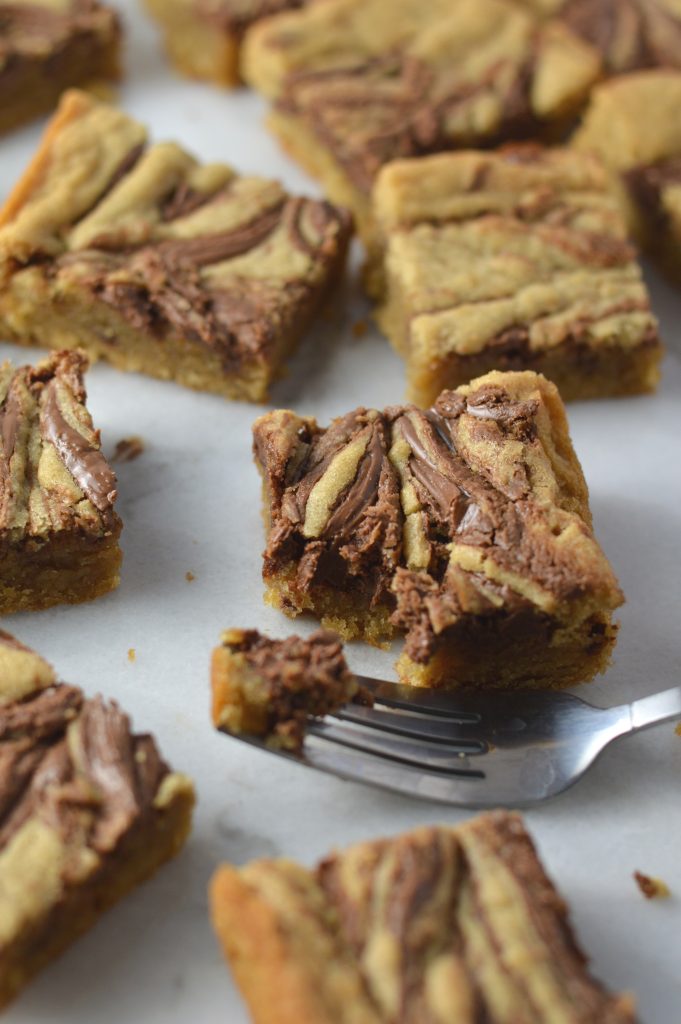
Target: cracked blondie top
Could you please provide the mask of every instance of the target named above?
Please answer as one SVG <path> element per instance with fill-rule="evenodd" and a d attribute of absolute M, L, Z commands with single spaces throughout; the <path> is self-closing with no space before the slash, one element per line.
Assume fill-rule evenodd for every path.
<path fill-rule="evenodd" d="M 566 399 L 632 394 L 655 390 L 662 348 L 645 283 L 607 174 L 599 161 L 584 153 L 526 145 L 510 146 L 494 153 L 466 152 L 395 162 L 381 172 L 372 195 L 377 240 L 370 272 L 374 291 L 383 293 L 378 312 L 379 322 L 407 363 L 409 397 L 421 405 L 430 404 L 443 388 L 455 386 L 492 369 L 532 369 L 551 377 Z"/>
<path fill-rule="evenodd" d="M 147 144 L 147 131 L 121 111 L 78 92 L 67 93 L 34 159 L 0 214 L 0 334 L 19 342 L 69 348 L 79 346 L 123 369 L 135 370 L 227 396 L 260 400 L 342 270 L 350 229 L 349 216 L 326 202 L 288 196 L 278 183 L 257 177 L 240 177 L 225 164 L 202 165 L 174 143 Z"/>
<path fill-rule="evenodd" d="M 576 33 L 601 53 L 606 71 L 611 74 L 619 74 L 643 68 L 666 67 L 681 69 L 681 8 L 677 0 L 521 0 L 526 6 L 540 14 L 558 16 Z"/>
<path fill-rule="evenodd" d="M 271 123 L 289 151 L 322 180 L 330 197 L 352 207 L 364 237 L 371 236 L 367 197 L 379 169 L 391 160 L 473 145 L 494 145 L 506 139 L 553 136 L 563 131 L 579 111 L 600 71 L 600 55 L 559 21 L 541 21 L 509 0 L 459 0 L 457 4 L 432 3 L 425 17 L 423 4 L 410 0 L 326 0 L 301 11 L 271 19 L 254 29 L 247 40 L 244 62 L 246 80 L 277 100 Z"/>
<path fill-rule="evenodd" d="M 87 409 L 83 375 L 88 363 L 80 352 L 59 352 L 35 366 L 14 367 L 5 362 L 0 369 L 0 609 L 3 613 L 49 606 L 64 601 L 71 603 L 91 599 L 118 586 L 121 555 L 118 542 L 122 524 L 114 509 L 117 492 L 116 476 L 102 453 L 100 438 Z"/>
<path fill-rule="evenodd" d="M 581 127 L 573 140 L 576 147 L 596 153 L 614 174 L 618 193 L 632 233 L 649 254 L 677 282 L 681 282 L 681 126 L 678 115 L 681 98 L 681 71 L 652 70 L 619 77 L 601 85 L 595 91 Z"/>
<path fill-rule="evenodd" d="M 263 571 L 268 601 L 292 616 L 309 611 L 346 638 L 360 637 L 379 644 L 400 631 L 407 637 L 398 668 L 404 681 L 421 685 L 558 686 L 587 680 L 607 666 L 617 632 L 610 616 L 623 600 L 616 579 L 593 534 L 585 480 L 570 441 L 564 408 L 554 385 L 535 373 L 491 373 L 461 388 L 443 392 L 430 410 L 398 405 L 382 411 L 359 408 L 324 427 L 285 409 L 264 415 L 254 425 L 255 456 L 265 484 L 265 515 L 269 526 Z"/>
<path fill-rule="evenodd" d="M 119 77 L 120 21 L 112 8 L 92 0 L 15 0 L 8 2 L 0 1 L 0 93 L 2 100 L 0 111 L 0 132 L 6 131 L 53 108 L 64 88 Z"/>
<path fill-rule="evenodd" d="M 423 1024 L 429 1022 L 466 1024 L 565 1021 L 571 1024 L 634 1024 L 635 1010 L 632 998 L 610 994 L 590 974 L 570 922 L 565 903 L 549 879 L 519 815 L 497 812 L 474 818 L 457 827 L 422 827 L 393 838 L 357 844 L 342 852 L 334 852 L 311 870 L 286 860 L 260 860 L 238 868 L 225 865 L 213 877 L 210 895 L 213 924 L 254 1022 L 260 1024 Z"/>
<path fill-rule="evenodd" d="M 79 688 L 59 683 L 47 662 L 6 633 L 0 632 L 0 879 L 0 1006 L 10 1001 L 32 976 L 89 927 L 109 907 L 181 849 L 190 827 L 193 792 L 189 779 L 169 771 L 152 736 L 133 734 L 129 718 L 112 702 L 87 698 Z"/>
<path fill-rule="evenodd" d="M 166 49 L 177 70 L 192 77 L 210 80 L 220 85 L 237 86 L 241 80 L 240 65 L 240 52 L 244 34 L 253 25 L 262 19 L 281 12 L 296 9 L 313 0 L 145 0 L 146 6 L 163 31 Z"/>
<path fill-rule="evenodd" d="M 306 638 L 291 636 L 283 640 L 273 640 L 254 630 L 229 629 L 223 633 L 221 646 L 214 650 L 212 660 L 213 722 L 217 728 L 236 735 L 250 735 L 265 738 L 270 746 L 300 754 L 309 717 L 322 717 L 360 696 L 358 683 L 346 664 L 341 643 L 335 633 L 319 631 Z"/>

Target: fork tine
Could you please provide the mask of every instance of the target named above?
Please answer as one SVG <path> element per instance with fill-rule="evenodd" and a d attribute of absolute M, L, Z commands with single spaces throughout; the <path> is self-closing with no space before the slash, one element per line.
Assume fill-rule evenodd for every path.
<path fill-rule="evenodd" d="M 462 726 L 454 721 L 431 718 L 422 714 L 412 714 L 398 709 L 386 712 L 378 709 L 353 705 L 346 705 L 333 716 L 346 722 L 365 726 L 396 735 L 438 743 L 447 744 L 449 749 L 475 755 L 486 752 L 488 745 L 469 731 L 475 723 L 466 723 Z"/>
<path fill-rule="evenodd" d="M 311 724 L 308 729 L 309 733 L 330 742 L 379 757 L 386 758 L 421 768 L 428 768 L 460 774 L 480 775 L 479 770 L 472 768 L 466 754 L 453 752 L 440 745 L 409 741 L 404 739 L 393 739 L 372 729 L 360 728 L 347 728 L 341 725 L 331 725 L 323 721 Z"/>
<path fill-rule="evenodd" d="M 455 700 L 461 705 L 465 703 L 465 698 L 458 700 L 459 696 L 447 691 L 440 691 L 398 684 L 363 676 L 356 676 L 358 683 L 370 692 L 376 702 L 399 709 L 451 719 L 462 724 L 477 724 L 481 717 L 479 710 L 468 711 L 461 707 L 453 706 Z"/>

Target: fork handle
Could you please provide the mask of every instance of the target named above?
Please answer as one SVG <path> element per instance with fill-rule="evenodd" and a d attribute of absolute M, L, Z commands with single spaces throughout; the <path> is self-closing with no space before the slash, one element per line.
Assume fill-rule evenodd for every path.
<path fill-rule="evenodd" d="M 667 721 L 672 721 L 676 719 L 681 719 L 681 687 L 677 687 L 634 701 L 629 705 L 631 716 L 632 731 L 636 732 Z"/>

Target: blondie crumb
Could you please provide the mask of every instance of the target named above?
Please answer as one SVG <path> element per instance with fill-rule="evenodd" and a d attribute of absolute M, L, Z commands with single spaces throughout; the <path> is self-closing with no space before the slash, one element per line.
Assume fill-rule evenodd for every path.
<path fill-rule="evenodd" d="M 367 701 L 345 661 L 341 642 L 332 632 L 320 631 L 307 638 L 292 635 L 284 640 L 273 640 L 254 630 L 231 629 L 223 633 L 221 646 L 212 653 L 213 720 L 216 727 L 231 733 L 257 736 L 266 739 L 269 745 L 298 754 L 302 751 L 308 718 L 320 718 L 353 700 Z"/>
<path fill-rule="evenodd" d="M 133 461 L 140 457 L 144 452 L 146 447 L 142 438 L 135 435 L 127 438 L 124 438 L 117 442 L 112 459 L 115 462 L 128 462 Z"/>
<path fill-rule="evenodd" d="M 636 870 L 633 876 L 642 894 L 648 899 L 665 899 L 671 897 L 671 892 L 668 886 L 663 880 L 646 875 Z"/>

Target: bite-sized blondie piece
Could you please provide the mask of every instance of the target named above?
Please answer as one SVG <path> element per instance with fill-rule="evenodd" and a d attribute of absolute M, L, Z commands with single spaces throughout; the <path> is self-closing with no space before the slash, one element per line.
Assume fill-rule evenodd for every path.
<path fill-rule="evenodd" d="M 103 912 L 151 875 L 182 847 L 190 828 L 193 794 L 191 781 L 167 768 L 151 735 L 132 733 L 130 721 L 114 702 L 86 698 L 81 689 L 57 682 L 52 669 L 44 660 L 4 632 L 0 634 L 0 756 L 3 768 L 0 781 L 0 1007 L 6 1005 L 39 970 L 94 924 Z"/>
<path fill-rule="evenodd" d="M 205 79 L 220 85 L 235 86 L 241 81 L 240 66 L 240 50 L 245 32 L 258 21 L 273 14 L 301 7 L 307 0 L 145 0 L 146 7 L 159 24 L 163 32 L 165 46 L 172 61 L 179 71 L 194 78 Z"/>
<path fill-rule="evenodd" d="M 265 738 L 271 746 L 298 753 L 302 748 L 308 718 L 328 715 L 360 695 L 358 683 L 348 668 L 339 639 L 332 632 L 319 631 L 307 638 L 291 636 L 284 640 L 273 640 L 254 630 L 231 629 L 222 634 L 221 645 L 213 651 L 211 676 L 213 700 L 213 721 L 216 727 L 236 735 L 244 734 Z"/>
<path fill-rule="evenodd" d="M 254 426 L 255 455 L 265 483 L 265 512 L 269 527 L 264 563 L 267 601 L 293 616 L 309 610 L 342 636 L 379 643 L 404 630 L 407 642 L 397 667 L 404 682 L 425 686 L 557 687 L 588 680 L 607 667 L 617 631 L 610 614 L 623 601 L 616 579 L 592 532 L 587 488 L 569 437 L 565 411 L 555 386 L 536 373 L 492 373 L 454 391 L 444 391 L 431 410 L 399 405 L 383 411 L 358 409 L 322 428 L 313 419 L 278 410 L 261 417 Z"/>
<path fill-rule="evenodd" d="M 80 352 L 59 352 L 35 366 L 16 368 L 5 362 L 0 370 L 0 613 L 46 608 L 58 603 L 79 603 L 101 595 L 117 587 L 122 557 L 118 542 L 122 524 L 113 507 L 117 495 L 115 475 L 101 451 L 100 439 L 85 405 L 86 395 L 82 377 L 88 361 Z"/>
<path fill-rule="evenodd" d="M 240 177 L 225 165 L 202 165 L 171 142 L 147 146 L 145 129 L 119 110 L 77 92 L 67 93 L 30 167 L 0 213 L 0 335 L 17 341 L 61 348 L 81 347 L 121 369 L 137 371 L 231 397 L 261 400 L 342 269 L 350 230 L 349 216 L 325 202 L 287 196 L 278 183 L 255 177 Z"/>
<path fill-rule="evenodd" d="M 491 153 L 465 152 L 392 163 L 381 172 L 374 191 L 374 217 L 378 230 L 369 281 L 374 291 L 384 291 L 377 319 L 407 363 L 409 398 L 423 406 L 432 402 L 443 388 L 454 387 L 492 369 L 508 370 L 531 369 L 543 373 L 557 384 L 564 400 L 633 394 L 655 390 L 662 349 L 648 294 L 605 168 L 591 155 L 527 145 Z"/>
<path fill-rule="evenodd" d="M 595 90 L 581 128 L 574 138 L 574 144 L 580 149 L 597 153 L 613 172 L 617 191 L 633 235 L 651 257 L 677 282 L 681 282 L 681 117 L 681 71 L 653 70 L 612 79 Z"/>
<path fill-rule="evenodd" d="M 681 8 L 677 0 L 520 0 L 530 9 L 541 15 L 557 16 L 582 38 L 597 48 L 602 56 L 606 73 L 619 74 L 638 69 L 662 66 L 681 68 Z"/>
<path fill-rule="evenodd" d="M 332 854 L 311 870 L 287 860 L 260 860 L 238 868 L 224 864 L 213 877 L 210 894 L 212 922 L 255 1024 L 436 1024 L 514 1024 L 521 1021 L 531 1024 L 633 1024 L 636 1015 L 632 997 L 609 994 L 590 974 L 571 926 L 566 905 L 546 873 L 519 814 L 495 812 L 472 819 L 459 826 L 422 827 L 390 839 L 362 843 Z"/>
<path fill-rule="evenodd" d="M 601 69 L 598 53 L 560 22 L 542 21 L 509 0 L 463 0 L 425 4 L 416 0 L 326 0 L 298 11 L 266 21 L 247 38 L 243 73 L 252 84 L 277 98 L 271 124 L 287 149 L 321 180 L 331 198 L 352 208 L 365 241 L 372 239 L 369 192 L 380 167 L 394 159 L 474 145 L 491 146 L 508 139 L 559 136 L 574 119 Z"/>
<path fill-rule="evenodd" d="M 64 89 L 118 78 L 120 73 L 119 58 L 121 34 L 119 19 L 112 9 L 94 0 L 0 0 L 0 134 L 48 111 L 54 107 Z"/>

